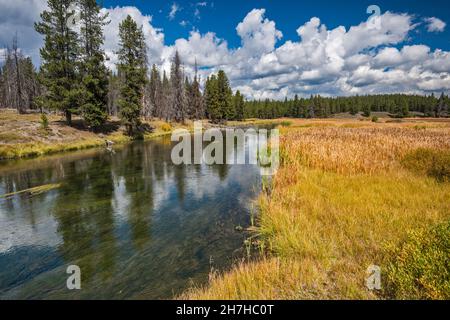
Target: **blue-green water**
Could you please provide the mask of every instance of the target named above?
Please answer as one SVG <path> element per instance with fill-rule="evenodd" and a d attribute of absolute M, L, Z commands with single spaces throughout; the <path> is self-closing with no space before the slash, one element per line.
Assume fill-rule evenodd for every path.
<path fill-rule="evenodd" d="M 243 242 L 247 234 L 235 230 L 236 226 L 249 226 L 253 200 L 258 195 L 260 184 L 259 169 L 253 165 L 173 165 L 170 156 L 172 146 L 170 139 L 165 138 L 147 142 L 139 142 L 117 148 L 115 154 L 99 149 L 28 160 L 0 163 L 0 195 L 52 183 L 62 184 L 59 188 L 34 196 L 23 194 L 0 200 L 0 299 L 161 299 L 172 298 L 193 284 L 201 285 L 206 283 L 211 269 L 225 270 L 243 256 Z M 66 284 L 68 276 L 66 270 L 69 265 L 78 265 L 81 269 L 81 290 L 68 290 Z M 246 152 L 238 147 L 237 152 Z"/>

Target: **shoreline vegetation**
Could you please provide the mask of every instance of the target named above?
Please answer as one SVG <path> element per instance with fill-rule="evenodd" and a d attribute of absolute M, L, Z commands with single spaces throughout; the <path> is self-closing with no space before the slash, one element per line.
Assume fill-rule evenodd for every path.
<path fill-rule="evenodd" d="M 112 117 L 110 121 L 104 125 L 104 129 L 96 133 L 85 128 L 82 120 L 74 118 L 72 126 L 68 126 L 60 116 L 52 114 L 46 116 L 48 123 L 44 126 L 41 119 L 41 115 L 37 113 L 18 115 L 15 111 L 9 110 L 0 110 L 0 160 L 7 160 L 23 158 L 28 158 L 65 152 L 106 146 L 106 141 L 111 141 L 115 144 L 121 144 L 133 141 L 133 138 L 127 135 L 119 120 Z M 170 134 L 174 128 L 184 127 L 180 125 L 173 126 L 162 121 L 145 121 L 143 124 L 149 129 L 142 136 L 143 139 L 148 139 Z"/>
<path fill-rule="evenodd" d="M 369 121 L 329 120 L 316 121 L 290 119 L 287 126 L 281 128 L 281 168 L 274 177 L 268 192 L 262 193 L 257 201 L 259 212 L 255 236 L 263 255 L 260 259 L 238 262 L 229 271 L 211 274 L 208 285 L 188 289 L 179 299 L 399 299 L 450 299 L 450 272 L 449 268 L 450 228 L 450 123 L 449 119 L 436 122 L 432 120 L 374 123 Z M 381 290 L 369 291 L 366 286 L 367 270 L 372 264 L 381 267 Z"/>
<path fill-rule="evenodd" d="M 0 110 L 0 159 L 17 159 L 131 142 L 138 137 L 145 140 L 169 134 L 176 128 L 192 129 L 193 119 L 204 119 L 204 127 L 245 126 L 275 124 L 281 128 L 281 167 L 257 200 L 259 214 L 252 240 L 264 255 L 261 259 L 240 262 L 228 272 L 211 274 L 208 286 L 189 288 L 180 298 L 196 299 L 450 299 L 449 225 L 450 213 L 450 143 L 449 98 L 446 93 L 425 95 L 387 94 L 344 97 L 323 97 L 317 93 L 307 98 L 296 95 L 281 101 L 268 99 L 247 101 L 238 89 L 234 92 L 224 69 L 203 77 L 198 73 L 205 65 L 182 64 L 188 59 L 175 50 L 169 68 L 150 64 L 147 42 L 143 27 L 129 15 L 121 21 L 116 31 L 118 48 L 115 71 L 107 69 L 103 30 L 108 20 L 97 1 L 47 0 L 47 6 L 33 26 L 43 39 L 39 71 L 21 51 L 16 34 L 0 69 L 0 108 L 15 108 L 18 112 Z M 368 268 L 375 265 L 381 269 L 382 291 L 369 291 L 365 284 Z M 22 190 L 32 196 L 59 186 L 45 185 L 37 189 Z M 74 22 L 72 4 L 80 11 L 80 21 Z M 149 119 L 166 119 L 151 121 L 143 120 L 142 116 Z"/>
<path fill-rule="evenodd" d="M 46 115 L 46 124 L 44 125 L 40 113 L 19 114 L 13 109 L 0 109 L 0 161 L 36 157 L 86 149 L 104 147 L 108 140 L 117 145 L 131 142 L 135 139 L 127 134 L 125 129 L 122 125 L 119 118 L 113 117 L 104 125 L 103 129 L 96 132 L 88 129 L 82 119 L 74 118 L 72 126 L 67 125 L 63 115 L 52 114 Z M 173 130 L 182 128 L 193 131 L 193 121 L 188 120 L 183 124 L 155 119 L 153 120 L 142 120 L 142 126 L 146 129 L 139 139 L 147 140 L 172 134 Z M 243 127 L 263 125 L 274 125 L 289 126 L 292 122 L 300 119 L 285 118 L 267 119 L 252 118 L 241 121 L 229 121 L 224 125 L 216 124 L 203 120 L 204 128 L 214 127 L 223 128 Z M 336 121 L 336 122 L 345 121 L 349 126 L 353 122 L 357 125 L 362 121 L 371 121 L 371 118 L 365 118 L 359 115 L 339 114 L 334 118 L 320 119 L 303 119 L 303 126 L 307 126 Z M 381 114 L 379 123 L 426 122 L 446 123 L 447 118 L 421 118 L 393 119 Z"/>
<path fill-rule="evenodd" d="M 17 114 L 15 110 L 0 110 L 0 160 L 10 160 L 24 158 L 31 158 L 40 156 L 99 147 L 105 147 L 106 141 L 110 141 L 117 145 L 131 142 L 135 139 L 127 134 L 124 127 L 120 125 L 120 120 L 113 117 L 105 125 L 103 130 L 96 133 L 85 128 L 82 119 L 73 118 L 74 126 L 68 126 L 59 115 L 47 115 L 48 122 L 44 127 L 39 113 Z M 186 121 L 186 124 L 172 123 L 154 119 L 156 120 L 150 121 L 142 120 L 142 124 L 146 129 L 140 138 L 146 140 L 172 134 L 173 130 L 182 128 L 193 131 L 193 121 Z M 257 120 L 229 122 L 228 126 L 242 126 L 277 122 L 274 120 Z M 218 126 L 204 121 L 204 127 Z"/>
<path fill-rule="evenodd" d="M 265 120 L 229 121 L 226 126 L 235 127 L 270 124 L 280 127 L 280 169 L 256 201 L 259 212 L 251 236 L 258 252 L 263 252 L 261 257 L 237 262 L 229 271 L 211 273 L 209 283 L 204 286 L 193 286 L 176 298 L 187 299 L 450 299 L 449 249 L 450 197 L 450 119 L 416 118 L 394 119 L 380 116 L 377 122 L 362 116 L 340 117 L 321 119 L 296 119 L 286 118 Z M 78 127 L 76 118 L 73 127 L 69 127 L 57 116 L 50 114 L 45 136 L 39 114 L 18 115 L 10 111 L 0 114 L 0 154 L 7 152 L 16 155 L 52 153 L 63 150 L 101 146 L 107 139 L 119 144 L 131 141 L 119 121 L 111 120 L 111 131 L 99 134 Z M 143 123 L 152 129 L 142 137 L 146 139 L 168 134 L 182 125 L 155 121 Z M 381 267 L 382 291 L 370 291 L 365 286 L 367 268 L 373 264 Z M 190 129 L 193 123 L 188 122 L 183 128 Z M 13 133 L 6 141 L 5 132 Z M 66 140 L 58 140 L 62 132 Z"/>

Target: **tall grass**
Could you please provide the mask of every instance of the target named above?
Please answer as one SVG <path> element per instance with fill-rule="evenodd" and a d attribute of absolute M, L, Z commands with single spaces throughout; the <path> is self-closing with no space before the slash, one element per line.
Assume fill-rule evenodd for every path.
<path fill-rule="evenodd" d="M 450 299 L 450 221 L 422 230 L 416 230 L 409 233 L 407 240 L 397 247 L 390 248 L 392 258 L 387 264 L 387 285 L 385 289 L 385 294 L 388 298 L 403 299 Z"/>
<path fill-rule="evenodd" d="M 450 150 L 450 128 L 429 128 L 419 131 L 404 125 L 371 124 L 365 127 L 351 128 L 340 126 L 291 127 L 284 129 L 281 143 L 282 167 L 272 181 L 271 194 L 262 194 L 258 201 L 260 210 L 258 232 L 267 250 L 267 257 L 259 261 L 239 263 L 234 269 L 222 275 L 214 274 L 208 286 L 190 289 L 181 298 L 200 299 L 372 299 L 383 297 L 380 292 L 370 291 L 365 287 L 366 271 L 369 265 L 380 265 L 382 272 L 382 287 L 389 286 L 391 291 L 397 284 L 392 280 L 402 277 L 394 272 L 387 273 L 399 253 L 385 248 L 399 248 L 408 238 L 411 232 L 448 221 L 450 217 L 450 184 L 440 182 L 431 177 L 404 170 L 400 162 L 408 153 L 420 148 L 432 150 Z M 402 297 L 415 296 L 414 292 L 403 290 Z M 428 274 L 428 279 L 440 279 L 442 274 Z M 409 256 L 406 249 L 402 254 Z"/>
<path fill-rule="evenodd" d="M 357 128 L 335 127 L 313 127 L 301 130 L 295 130 L 285 129 L 282 141 L 286 153 L 293 153 L 289 160 L 292 166 L 304 165 L 312 167 L 345 174 L 356 174 L 361 173 L 374 174 L 396 168 L 398 161 L 410 151 L 420 148 L 437 149 L 450 149 L 450 130 L 446 128 L 436 128 L 420 131 L 407 128 L 385 127 L 367 127 Z"/>

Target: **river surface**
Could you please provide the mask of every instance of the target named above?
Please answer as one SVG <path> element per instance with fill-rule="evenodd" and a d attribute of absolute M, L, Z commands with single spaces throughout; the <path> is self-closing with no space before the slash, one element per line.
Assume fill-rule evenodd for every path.
<path fill-rule="evenodd" d="M 49 184 L 61 184 L 58 188 L 34 196 L 26 193 L 0 199 L 0 299 L 167 299 L 176 296 L 192 285 L 206 284 L 211 269 L 225 270 L 245 255 L 243 245 L 246 234 L 237 230 L 235 226 L 250 226 L 253 209 L 252 201 L 260 191 L 260 171 L 256 165 L 174 165 L 171 160 L 172 144 L 169 137 L 146 142 L 138 142 L 115 148 L 115 155 L 102 148 L 34 159 L 0 163 L 0 195 Z M 78 265 L 81 270 L 81 290 L 68 290 L 66 282 L 69 275 L 66 271 L 69 265 Z M 245 152 L 246 147 L 235 146 L 237 153 Z"/>

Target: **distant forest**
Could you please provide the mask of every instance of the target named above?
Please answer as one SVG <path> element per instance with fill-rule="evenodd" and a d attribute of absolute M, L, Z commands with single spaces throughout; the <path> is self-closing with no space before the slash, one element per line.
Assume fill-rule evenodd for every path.
<path fill-rule="evenodd" d="M 269 119 L 282 117 L 305 118 L 325 118 L 340 113 L 349 113 L 355 115 L 361 112 L 363 115 L 368 117 L 373 112 L 385 112 L 394 117 L 405 117 L 413 115 L 417 115 L 427 117 L 445 117 L 449 116 L 449 97 L 442 93 L 438 98 L 433 94 L 427 96 L 419 95 L 391 94 L 342 97 L 322 97 L 318 95 L 307 98 L 299 98 L 297 95 L 293 100 L 275 101 L 271 100 L 257 101 L 248 101 L 245 105 L 245 117 L 252 118 L 265 118 Z"/>
<path fill-rule="evenodd" d="M 427 96 L 397 94 L 326 98 L 319 95 L 303 98 L 296 96 L 292 100 L 276 101 L 272 100 L 246 101 L 239 91 L 233 92 L 226 74 L 221 70 L 205 79 L 203 84 L 196 71 L 193 78 L 185 75 L 181 56 L 175 52 L 169 72 L 161 71 L 154 65 L 149 67 L 146 41 L 142 28 L 129 16 L 119 25 L 117 73 L 113 73 L 105 66 L 106 56 L 103 48 L 103 27 L 108 23 L 108 16 L 102 14 L 96 0 L 48 0 L 48 9 L 41 14 L 41 21 L 35 22 L 35 30 L 44 36 L 44 43 L 41 49 L 41 65 L 38 71 L 29 57 L 25 56 L 19 48 L 19 38 L 14 37 L 10 46 L 5 51 L 4 63 L 0 68 L 0 108 L 15 108 L 21 114 L 35 109 L 43 113 L 55 111 L 64 114 L 68 124 L 72 124 L 72 115 L 81 116 L 91 130 L 101 127 L 111 115 L 119 117 L 130 135 L 139 130 L 141 118 L 151 119 L 158 118 L 168 121 L 183 122 L 188 119 L 209 119 L 214 123 L 247 118 L 273 118 L 284 117 L 307 118 L 323 118 L 345 112 L 370 116 L 371 112 L 385 112 L 394 117 L 405 117 L 414 112 L 427 117 L 445 117 L 449 115 L 449 97 L 442 93 L 438 98 L 432 94 Z M 78 26 L 70 26 L 74 5 L 78 7 L 80 18 Z"/>

